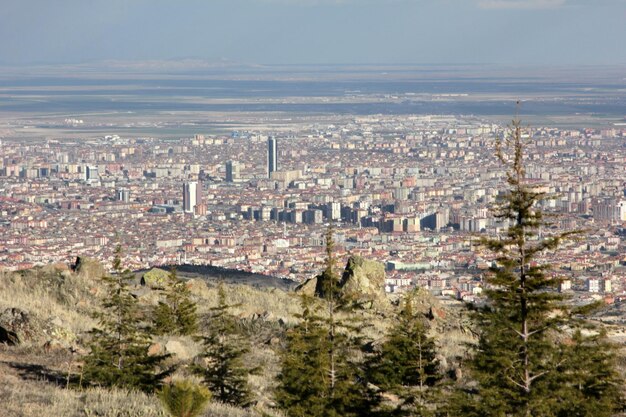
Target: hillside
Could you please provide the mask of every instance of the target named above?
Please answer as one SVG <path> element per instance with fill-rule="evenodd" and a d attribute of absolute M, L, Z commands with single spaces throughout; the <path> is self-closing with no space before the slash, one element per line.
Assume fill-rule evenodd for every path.
<path fill-rule="evenodd" d="M 4 401 L 0 416 L 163 416 L 160 405 L 153 395 L 98 388 L 79 389 L 82 359 L 87 352 L 88 332 L 97 323 L 93 316 L 105 294 L 99 278 L 104 271 L 100 264 L 85 258 L 75 270 L 62 263 L 18 272 L 0 272 L 0 329 L 9 330 L 0 344 L 0 398 Z M 255 407 L 246 410 L 213 402 L 204 415 L 242 417 L 261 415 L 268 412 L 277 416 L 273 398 L 274 378 L 279 372 L 279 351 L 284 345 L 286 331 L 299 320 L 295 317 L 301 312 L 299 292 L 315 290 L 315 280 L 294 291 L 289 283 L 275 280 L 259 283 L 259 275 L 241 285 L 232 275 L 224 287 L 229 304 L 235 305 L 233 311 L 253 347 L 245 359 L 247 364 L 261 370 L 248 378 L 253 392 Z M 462 378 L 467 344 L 473 341 L 467 310 L 457 301 L 436 299 L 424 291 L 418 293 L 416 309 L 429 319 L 431 335 L 437 339 L 438 358 L 442 371 L 457 378 Z M 349 262 L 342 279 L 343 292 L 367 291 L 365 295 L 373 307 L 360 313 L 363 319 L 373 324 L 364 331 L 374 346 L 380 343 L 387 328 L 392 324 L 399 296 L 385 295 L 381 288 L 376 289 L 372 284 L 384 277 L 384 271 L 368 261 L 356 259 Z M 180 271 L 198 307 L 199 317 L 205 317 L 218 301 L 218 281 L 215 272 L 200 268 L 180 267 Z M 178 366 L 174 377 L 190 377 L 188 366 L 196 360 L 201 347 L 192 337 L 154 337 L 152 351 L 172 354 L 167 364 Z M 133 292 L 146 312 L 158 302 L 161 296 L 159 285 L 140 285 L 141 279 L 148 271 L 139 271 Z M 610 326 L 614 333 L 623 334 L 623 325 L 613 320 Z M 617 312 L 606 310 L 605 318 L 617 316 Z M 165 271 L 151 270 L 158 275 Z"/>

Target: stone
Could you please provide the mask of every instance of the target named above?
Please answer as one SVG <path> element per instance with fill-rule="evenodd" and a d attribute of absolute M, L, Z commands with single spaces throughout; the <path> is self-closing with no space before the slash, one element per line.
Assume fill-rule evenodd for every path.
<path fill-rule="evenodd" d="M 343 274 L 339 285 L 341 289 L 342 296 L 352 297 L 362 300 L 371 300 L 374 304 L 385 305 L 389 304 L 385 291 L 385 272 L 384 265 L 379 262 L 365 259 L 359 256 L 351 256 L 348 261 Z"/>
<path fill-rule="evenodd" d="M 152 288 L 165 288 L 168 281 L 169 273 L 163 269 L 157 268 L 152 268 L 151 270 L 143 274 L 140 282 L 142 286 L 146 286 Z"/>
<path fill-rule="evenodd" d="M 15 346 L 20 344 L 21 342 L 18 336 L 15 332 L 9 330 L 2 326 L 0 326 L 0 343 L 2 343 L 11 346 Z"/>
<path fill-rule="evenodd" d="M 190 354 L 188 350 L 180 341 L 174 340 L 169 340 L 165 345 L 165 352 L 169 354 L 175 355 L 178 359 L 182 360 L 186 360 L 191 359 L 192 355 Z"/>
<path fill-rule="evenodd" d="M 317 283 L 317 277 L 306 280 L 304 283 L 303 283 L 296 287 L 295 291 L 302 294 L 309 296 L 314 296 Z"/>
<path fill-rule="evenodd" d="M 8 308 L 0 314 L 0 328 L 4 329 L 5 339 L 8 341 L 12 340 L 14 344 L 20 344 L 29 340 L 33 339 L 36 333 L 29 313 L 18 308 Z"/>
<path fill-rule="evenodd" d="M 49 340 L 43 345 L 43 349 L 46 353 L 62 351 L 66 349 L 67 347 L 65 346 L 60 342 L 56 340 Z"/>
<path fill-rule="evenodd" d="M 382 263 L 375 261 L 367 260 L 359 256 L 351 256 L 348 261 L 338 285 L 340 289 L 342 297 L 347 297 L 362 301 L 370 301 L 370 306 L 374 306 L 385 309 L 390 303 L 385 292 L 385 269 Z M 296 292 L 310 296 L 319 295 L 318 281 L 320 276 L 307 280 L 296 288 Z"/>
<path fill-rule="evenodd" d="M 154 343 L 149 346 L 147 353 L 148 356 L 156 356 L 162 354 L 163 350 L 163 346 L 159 343 Z"/>
<path fill-rule="evenodd" d="M 106 272 L 103 266 L 97 260 L 87 257 L 80 256 L 76 258 L 75 264 L 71 266 L 71 269 L 77 274 L 82 277 L 89 279 L 95 279 L 104 276 Z"/>

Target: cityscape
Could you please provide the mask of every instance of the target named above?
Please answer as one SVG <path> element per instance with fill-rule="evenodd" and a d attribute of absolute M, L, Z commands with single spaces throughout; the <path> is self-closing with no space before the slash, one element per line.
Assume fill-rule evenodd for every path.
<path fill-rule="evenodd" d="M 0 3 L 0 417 L 626 417 L 626 47 L 626 0 L 92 0 L 19 0 Z"/>
<path fill-rule="evenodd" d="M 507 127 L 474 117 L 436 116 L 367 116 L 303 122 L 283 132 L 235 131 L 228 135 L 204 135 L 172 139 L 126 138 L 115 135 L 86 140 L 48 139 L 23 145 L 6 137 L 2 143 L 2 208 L 3 246 L 0 263 L 7 270 L 25 269 L 57 261 L 71 262 L 77 256 L 92 256 L 110 265 L 116 241 L 126 248 L 125 260 L 134 270 L 177 264 L 209 265 L 264 274 L 300 282 L 315 276 L 324 257 L 324 232 L 332 223 L 341 260 L 352 253 L 385 263 L 388 292 L 401 292 L 418 285 L 436 293 L 470 301 L 481 292 L 481 277 L 493 260 L 479 243 L 482 236 L 497 236 L 506 225 L 494 217 L 491 208 L 506 185 L 500 180 L 505 174 L 494 153 L 495 139 L 507 133 Z M 560 230 L 585 230 L 585 240 L 567 242 L 559 253 L 544 259 L 554 265 L 554 273 L 567 278 L 562 289 L 580 291 L 581 298 L 601 298 L 609 302 L 624 299 L 626 287 L 622 237 L 626 220 L 624 127 L 599 129 L 529 128 L 526 134 L 529 140 L 527 175 L 532 184 L 554 198 L 542 202 L 545 211 L 554 215 L 553 228 Z"/>

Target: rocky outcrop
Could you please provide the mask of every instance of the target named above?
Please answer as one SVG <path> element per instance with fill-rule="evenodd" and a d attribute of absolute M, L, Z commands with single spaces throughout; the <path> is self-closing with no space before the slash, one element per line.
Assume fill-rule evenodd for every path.
<path fill-rule="evenodd" d="M 371 301 L 375 303 L 387 303 L 387 298 L 385 292 L 385 272 L 384 265 L 379 262 L 365 259 L 359 256 L 351 256 L 348 261 L 341 279 L 340 285 L 342 296 Z"/>
<path fill-rule="evenodd" d="M 11 346 L 20 345 L 38 345 L 47 348 L 55 346 L 62 346 L 67 349 L 76 341 L 77 337 L 66 325 L 62 320 L 57 317 L 53 317 L 45 321 L 42 320 L 36 316 L 18 308 L 9 308 L 0 313 L 0 343 L 4 343 Z"/>
<path fill-rule="evenodd" d="M 169 273 L 163 269 L 157 268 L 152 268 L 151 270 L 143 274 L 140 285 L 155 289 L 160 289 L 165 288 L 168 280 Z"/>
<path fill-rule="evenodd" d="M 165 351 L 167 354 L 174 355 L 179 360 L 188 360 L 193 357 L 193 353 L 190 352 L 188 346 L 186 346 L 178 340 L 169 340 L 165 345 Z"/>
<path fill-rule="evenodd" d="M 103 266 L 96 260 L 91 258 L 85 257 L 80 256 L 79 258 L 78 256 L 74 265 L 72 265 L 72 270 L 78 275 L 85 278 L 90 279 L 95 279 L 104 276 L 106 272 Z"/>
<path fill-rule="evenodd" d="M 20 340 L 18 335 L 14 332 L 8 329 L 1 325 L 0 326 L 0 344 L 5 344 L 9 346 L 13 346 L 18 345 L 20 344 Z"/>
<path fill-rule="evenodd" d="M 313 296 L 315 295 L 318 277 L 316 277 L 307 280 L 303 283 L 296 287 L 295 292 L 303 294 L 309 296 Z"/>
<path fill-rule="evenodd" d="M 388 305 L 388 301 L 385 293 L 385 269 L 382 263 L 365 259 L 359 256 L 350 256 L 338 285 L 342 297 L 349 298 L 363 302 L 369 302 L 372 306 L 383 307 Z M 321 275 L 308 280 L 296 288 L 296 292 L 312 296 L 315 295 L 320 296 L 320 289 L 322 286 L 320 282 Z"/>
<path fill-rule="evenodd" d="M 36 331 L 34 327 L 29 313 L 18 308 L 9 308 L 0 313 L 0 341 L 1 341 L 9 345 L 18 345 L 34 338 Z"/>

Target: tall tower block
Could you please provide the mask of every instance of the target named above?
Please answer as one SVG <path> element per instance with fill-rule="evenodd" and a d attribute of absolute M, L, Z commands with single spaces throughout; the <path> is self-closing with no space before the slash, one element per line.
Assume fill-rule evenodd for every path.
<path fill-rule="evenodd" d="M 278 170 L 277 149 L 277 139 L 273 136 L 268 137 L 268 150 L 267 165 L 268 177 L 271 177 L 271 173 Z"/>
<path fill-rule="evenodd" d="M 240 177 L 240 165 L 237 161 L 227 161 L 226 164 L 226 182 L 233 182 L 239 179 Z"/>
<path fill-rule="evenodd" d="M 183 211 L 189 213 L 193 213 L 194 209 L 197 204 L 201 203 L 202 198 L 201 189 L 196 181 L 191 181 L 183 183 Z"/>

